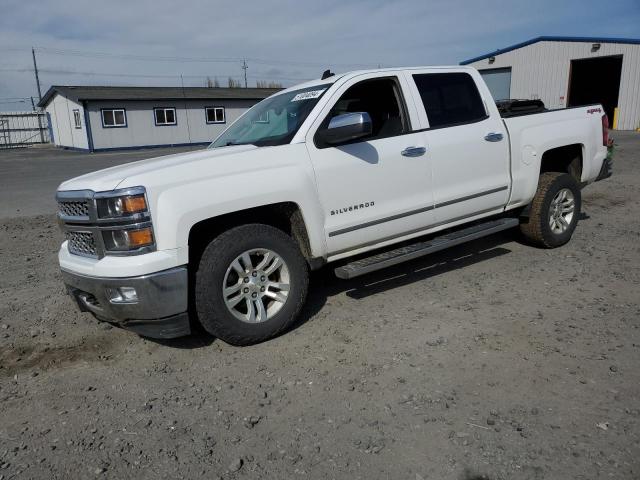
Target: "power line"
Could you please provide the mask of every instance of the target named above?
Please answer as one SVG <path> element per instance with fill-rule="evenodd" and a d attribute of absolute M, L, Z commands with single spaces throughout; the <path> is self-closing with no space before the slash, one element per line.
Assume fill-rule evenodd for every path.
<path fill-rule="evenodd" d="M 59 55 L 86 57 L 102 57 L 117 58 L 129 60 L 156 61 L 188 62 L 217 63 L 241 63 L 245 60 L 260 64 L 273 65 L 286 65 L 316 67 L 325 67 L 329 66 L 350 68 L 355 67 L 373 68 L 379 63 L 375 62 L 366 64 L 362 63 L 308 62 L 304 61 L 282 60 L 269 59 L 249 57 L 193 57 L 171 56 L 159 56 L 136 54 L 121 54 L 109 52 L 94 52 L 79 50 L 58 49 L 49 47 L 34 47 L 39 51 Z"/>
<path fill-rule="evenodd" d="M 122 73 L 92 72 L 58 69 L 38 68 L 39 73 L 44 73 L 52 75 L 70 75 L 93 76 L 118 77 L 145 78 L 171 78 L 175 79 L 180 77 L 180 74 L 144 74 Z M 302 82 L 311 79 L 308 77 L 290 77 L 276 76 L 265 73 L 258 73 L 251 75 L 247 75 L 248 78 L 257 79 L 262 79 L 267 78 L 277 80 L 285 80 Z M 195 75 L 183 75 L 184 78 L 226 77 L 239 78 L 241 74 L 215 73 Z M 35 69 L 28 67 L 13 69 L 4 69 L 0 68 L 0 72 L 15 72 L 20 73 L 33 72 Z"/>

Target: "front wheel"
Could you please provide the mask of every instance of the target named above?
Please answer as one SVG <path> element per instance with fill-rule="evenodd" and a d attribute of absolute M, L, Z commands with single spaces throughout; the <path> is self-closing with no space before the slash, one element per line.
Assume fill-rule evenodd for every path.
<path fill-rule="evenodd" d="M 254 344 L 276 336 L 294 323 L 305 301 L 308 287 L 308 266 L 294 240 L 282 231 L 270 226 L 259 224 L 251 224 L 233 228 L 214 239 L 206 248 L 200 261 L 196 275 L 195 292 L 196 309 L 200 322 L 208 332 L 228 343 L 239 346 Z"/>
<path fill-rule="evenodd" d="M 557 172 L 547 172 L 540 175 L 537 191 L 531 204 L 528 221 L 521 224 L 520 228 L 525 237 L 534 244 L 547 248 L 554 248 L 566 244 L 570 239 L 576 227 L 581 207 L 581 193 L 579 185 L 571 175 Z"/>

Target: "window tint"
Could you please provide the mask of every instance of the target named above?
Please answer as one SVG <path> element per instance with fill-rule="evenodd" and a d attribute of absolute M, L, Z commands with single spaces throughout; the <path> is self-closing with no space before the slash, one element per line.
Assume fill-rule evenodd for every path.
<path fill-rule="evenodd" d="M 413 76 L 427 114 L 430 127 L 442 127 L 481 120 L 487 116 L 482 100 L 472 77 L 466 73 L 436 73 L 434 74 L 418 74 Z"/>
<path fill-rule="evenodd" d="M 407 124 L 397 83 L 394 78 L 383 78 L 381 79 L 365 80 L 352 86 L 343 94 L 330 111 L 321 128 L 326 128 L 331 118 L 346 113 L 367 112 L 372 120 L 372 136 L 361 138 L 357 141 L 366 141 L 371 139 L 388 137 L 403 134 L 407 129 Z"/>

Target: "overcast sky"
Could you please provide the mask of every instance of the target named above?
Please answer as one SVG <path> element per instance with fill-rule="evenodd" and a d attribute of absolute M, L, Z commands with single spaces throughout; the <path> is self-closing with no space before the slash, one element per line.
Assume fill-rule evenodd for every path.
<path fill-rule="evenodd" d="M 338 72 L 369 67 L 451 64 L 541 35 L 594 36 L 640 38 L 640 0 L 513 0 L 509 1 L 483 0 L 358 0 L 305 1 L 301 0 L 237 0 L 233 1 L 181 0 L 2 0 L 0 15 L 0 110 L 30 109 L 29 95 L 37 98 L 30 48 L 35 46 L 43 93 L 52 85 L 180 85 L 180 73 L 184 76 L 184 86 L 205 86 L 206 76 L 217 77 L 223 87 L 230 75 L 242 79 L 241 58 L 247 58 L 249 86 L 255 86 L 256 80 L 273 80 L 287 86 L 319 76 L 326 67 Z"/>

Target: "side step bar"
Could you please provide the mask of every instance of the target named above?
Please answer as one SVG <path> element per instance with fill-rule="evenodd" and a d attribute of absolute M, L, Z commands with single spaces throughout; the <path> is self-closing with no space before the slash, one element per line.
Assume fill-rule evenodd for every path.
<path fill-rule="evenodd" d="M 371 272 L 414 259 L 489 235 L 501 231 L 518 226 L 520 221 L 516 218 L 502 218 L 451 232 L 441 236 L 385 252 L 355 261 L 335 269 L 336 276 L 342 279 L 351 279 Z"/>

